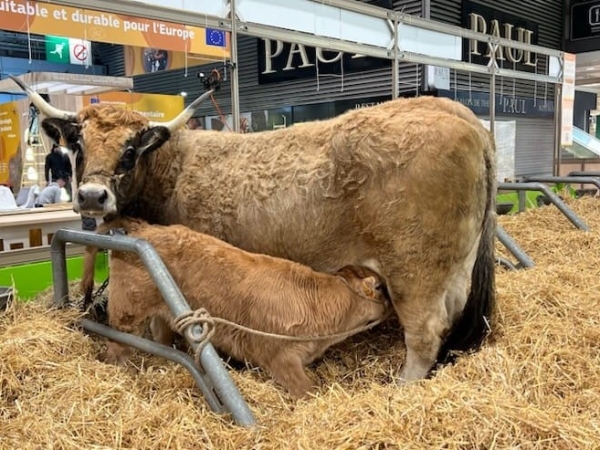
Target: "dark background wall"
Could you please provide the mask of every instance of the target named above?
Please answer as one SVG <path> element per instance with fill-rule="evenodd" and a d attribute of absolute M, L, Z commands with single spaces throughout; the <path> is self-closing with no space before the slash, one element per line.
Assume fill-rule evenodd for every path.
<path fill-rule="evenodd" d="M 574 108 L 573 125 L 579 128 L 589 132 L 589 125 L 590 111 L 597 109 L 597 98 L 596 94 L 585 92 L 576 91 L 575 93 Z"/>

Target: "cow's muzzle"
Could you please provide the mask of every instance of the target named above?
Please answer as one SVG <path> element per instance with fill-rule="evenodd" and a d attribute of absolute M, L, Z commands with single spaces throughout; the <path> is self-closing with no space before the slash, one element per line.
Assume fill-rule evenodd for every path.
<path fill-rule="evenodd" d="M 75 212 L 85 213 L 86 215 L 95 216 L 103 216 L 109 214 L 117 213 L 117 208 L 115 195 L 105 185 L 93 183 L 85 183 L 78 188 L 73 204 L 73 208 Z"/>

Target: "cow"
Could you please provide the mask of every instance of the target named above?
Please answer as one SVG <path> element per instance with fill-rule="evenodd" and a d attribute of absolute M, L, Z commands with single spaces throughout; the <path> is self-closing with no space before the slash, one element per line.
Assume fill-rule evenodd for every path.
<path fill-rule="evenodd" d="M 290 259 L 325 273 L 346 265 L 367 266 L 381 276 L 388 288 L 402 329 L 407 352 L 398 382 L 425 378 L 435 366 L 453 356 L 478 349 L 493 326 L 495 303 L 494 249 L 496 177 L 494 140 L 471 110 L 455 101 L 427 96 L 387 101 L 378 105 L 350 111 L 334 118 L 276 130 L 245 134 L 182 129 L 212 89 L 195 100 L 177 117 L 166 123 L 149 122 L 142 114 L 104 103 L 87 106 L 77 113 L 56 109 L 22 81 L 13 77 L 45 116 L 42 126 L 49 138 L 60 140 L 75 153 L 79 187 L 73 203 L 74 210 L 86 215 L 109 216 L 118 213 L 140 217 L 156 224 L 180 223 L 249 251 Z"/>
<path fill-rule="evenodd" d="M 389 305 L 386 289 L 378 275 L 366 268 L 346 266 L 331 274 L 316 272 L 306 266 L 284 259 L 247 252 L 208 235 L 196 232 L 182 225 L 152 225 L 138 219 L 119 218 L 99 226 L 97 232 L 104 233 L 116 229 L 134 238 L 143 239 L 154 247 L 192 309 L 204 308 L 212 316 L 267 333 L 308 338 L 338 335 L 326 339 L 293 341 L 249 333 L 218 322 L 214 326 L 214 335 L 209 339 L 215 347 L 241 361 L 246 360 L 264 369 L 294 396 L 303 396 L 316 388 L 303 368 L 322 355 L 326 349 L 349 336 L 374 325 L 386 317 Z M 108 312 L 109 325 L 116 329 L 138 335 L 143 334 L 143 326 L 149 317 L 154 340 L 167 345 L 173 344 L 173 334 L 169 326 L 174 318 L 139 256 L 128 251 L 112 251 L 109 259 Z M 124 365 L 131 349 L 110 340 L 105 356 L 105 361 Z M 94 258 L 98 248 L 87 246 L 84 258 L 87 274 L 93 273 Z"/>

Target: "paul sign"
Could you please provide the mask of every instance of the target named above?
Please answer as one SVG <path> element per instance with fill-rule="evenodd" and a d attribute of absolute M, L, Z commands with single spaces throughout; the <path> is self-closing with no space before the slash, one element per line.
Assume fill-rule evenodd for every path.
<path fill-rule="evenodd" d="M 462 1 L 462 26 L 481 33 L 529 44 L 538 44 L 538 24 L 467 0 Z M 493 55 L 499 66 L 509 69 L 534 72 L 538 64 L 538 59 L 536 54 L 530 51 L 500 46 L 494 51 L 486 42 L 482 42 L 472 39 L 464 39 L 463 44 L 463 60 L 473 63 L 487 65 Z"/>
<path fill-rule="evenodd" d="M 358 54 L 349 54 L 337 51 L 332 51 L 319 48 L 309 47 L 302 44 L 285 42 L 264 38 L 258 40 L 259 84 L 287 81 L 305 78 L 313 78 L 317 75 L 341 75 L 345 73 L 368 70 L 391 65 L 389 60 L 374 58 Z"/>

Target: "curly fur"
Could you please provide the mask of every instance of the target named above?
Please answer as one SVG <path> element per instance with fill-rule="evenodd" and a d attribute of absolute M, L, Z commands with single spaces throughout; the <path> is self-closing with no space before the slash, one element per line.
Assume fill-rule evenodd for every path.
<path fill-rule="evenodd" d="M 477 348 L 482 342 L 494 308 L 495 152 L 493 139 L 474 114 L 464 106 L 447 99 L 422 97 L 414 99 L 399 99 L 368 108 L 348 112 L 333 119 L 293 126 L 280 130 L 246 134 L 224 133 L 196 130 L 179 130 L 157 150 L 139 157 L 135 168 L 119 176 L 118 184 L 110 178 L 118 166 L 125 142 L 148 127 L 148 121 L 139 114 L 99 105 L 89 106 L 80 115 L 85 156 L 83 181 L 115 193 L 117 209 L 160 224 L 181 223 L 247 250 L 290 259 L 324 272 L 346 265 L 369 265 L 386 280 L 405 335 L 408 357 L 401 377 L 408 379 L 424 377 L 434 364 L 444 341 L 448 350 Z"/>

